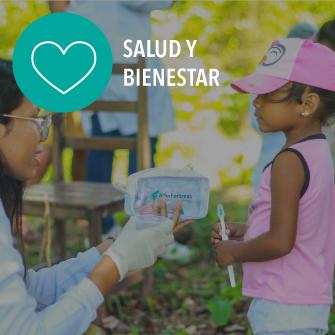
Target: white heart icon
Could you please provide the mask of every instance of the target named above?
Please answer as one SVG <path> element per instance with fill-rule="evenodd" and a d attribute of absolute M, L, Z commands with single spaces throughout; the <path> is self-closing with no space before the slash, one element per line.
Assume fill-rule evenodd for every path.
<path fill-rule="evenodd" d="M 59 92 L 64 95 L 71 91 L 72 90 L 85 80 L 91 73 L 94 69 L 96 65 L 96 52 L 92 45 L 86 42 L 82 41 L 76 41 L 70 44 L 64 49 L 58 44 L 52 41 L 45 41 L 36 45 L 33 50 L 31 54 L 31 62 L 34 69 L 39 76 L 48 84 L 52 87 Z M 93 63 L 91 67 L 87 73 L 79 80 L 77 82 L 67 89 L 65 91 L 61 89 L 54 84 L 41 73 L 38 69 L 35 64 L 35 60 L 34 59 L 36 50 L 43 45 L 47 45 L 45 44 L 50 44 L 56 46 L 61 52 L 63 56 L 64 56 L 71 47 L 75 45 L 80 44 L 84 45 L 90 48 L 93 53 L 94 59 L 93 58 Z"/>

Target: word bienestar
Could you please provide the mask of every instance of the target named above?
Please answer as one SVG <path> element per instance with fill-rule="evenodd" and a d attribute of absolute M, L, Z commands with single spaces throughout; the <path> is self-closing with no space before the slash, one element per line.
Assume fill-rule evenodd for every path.
<path fill-rule="evenodd" d="M 188 86 L 219 86 L 219 70 L 215 69 L 209 69 L 207 74 L 205 69 L 186 68 L 182 68 L 178 69 L 136 69 L 136 73 L 133 69 L 124 69 L 124 86 L 133 86 L 135 82 L 137 86 L 143 85 L 144 86 L 179 86 L 179 87 L 187 85 Z"/>

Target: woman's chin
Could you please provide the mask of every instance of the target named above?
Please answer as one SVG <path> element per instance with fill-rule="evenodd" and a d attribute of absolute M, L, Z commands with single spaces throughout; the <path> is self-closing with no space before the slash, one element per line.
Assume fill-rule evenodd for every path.
<path fill-rule="evenodd" d="M 34 168 L 27 169 L 23 174 L 17 176 L 17 179 L 23 182 L 27 182 L 35 177 L 36 175 L 37 170 L 35 166 Z"/>
<path fill-rule="evenodd" d="M 37 168 L 29 166 L 31 167 L 26 167 L 26 168 L 19 171 L 16 169 L 8 169 L 6 173 L 9 177 L 22 182 L 26 182 L 33 178 L 36 174 L 36 169 Z"/>
<path fill-rule="evenodd" d="M 26 177 L 28 178 L 24 181 L 29 181 L 29 180 L 34 178 L 35 177 L 36 177 L 37 172 L 37 168 L 33 168 L 31 171 L 30 175 Z"/>

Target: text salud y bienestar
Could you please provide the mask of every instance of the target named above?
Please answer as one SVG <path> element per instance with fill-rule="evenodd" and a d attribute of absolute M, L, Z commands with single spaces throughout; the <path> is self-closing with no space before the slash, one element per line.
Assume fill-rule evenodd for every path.
<path fill-rule="evenodd" d="M 152 68 L 136 69 L 124 68 L 124 86 L 180 86 L 220 86 L 219 82 L 220 70 L 213 68 L 206 70 L 202 68 L 158 68 L 160 69 Z M 174 40 L 147 40 L 145 41 L 128 39 L 124 41 L 124 47 L 125 51 L 123 55 L 124 58 L 138 58 L 136 57 L 152 58 L 156 57 L 161 58 L 169 57 L 172 58 L 176 58 L 180 56 L 182 49 L 180 41 Z M 194 50 L 198 40 L 186 40 L 189 58 L 194 58 Z"/>

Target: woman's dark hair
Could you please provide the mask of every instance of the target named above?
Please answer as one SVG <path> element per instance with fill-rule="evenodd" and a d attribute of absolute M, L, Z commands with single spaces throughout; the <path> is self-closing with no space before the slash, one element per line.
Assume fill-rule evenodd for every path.
<path fill-rule="evenodd" d="M 286 101 L 293 100 L 300 104 L 302 103 L 302 99 L 303 93 L 307 90 L 311 93 L 315 93 L 319 95 L 320 99 L 320 104 L 318 112 L 319 112 L 319 118 L 322 125 L 328 125 L 332 124 L 335 120 L 335 92 L 324 89 L 311 86 L 299 83 L 292 82 L 290 87 L 289 87 L 287 92 L 287 96 L 279 100 L 275 100 L 271 98 L 271 94 L 266 94 L 269 101 L 276 103 L 276 102 L 280 103 Z"/>
<path fill-rule="evenodd" d="M 21 252 L 23 258 L 24 260 L 24 248 L 22 234 L 22 202 L 24 186 L 23 182 L 14 178 L 8 172 L 4 163 L 4 158 L 0 157 L 3 160 L 0 160 L 0 197 L 4 207 L 7 217 L 9 218 L 13 234 L 16 238 L 17 245 Z M 24 97 L 15 80 L 11 61 L 0 58 L 0 124 L 9 124 L 9 118 L 1 117 L 2 114 L 9 114 L 19 106 L 22 102 Z M 25 278 L 26 276 L 26 268 L 25 270 Z"/>
<path fill-rule="evenodd" d="M 318 33 L 317 32 L 316 40 L 320 43 L 327 42 L 335 47 L 335 20 L 330 20 L 323 24 Z"/>

